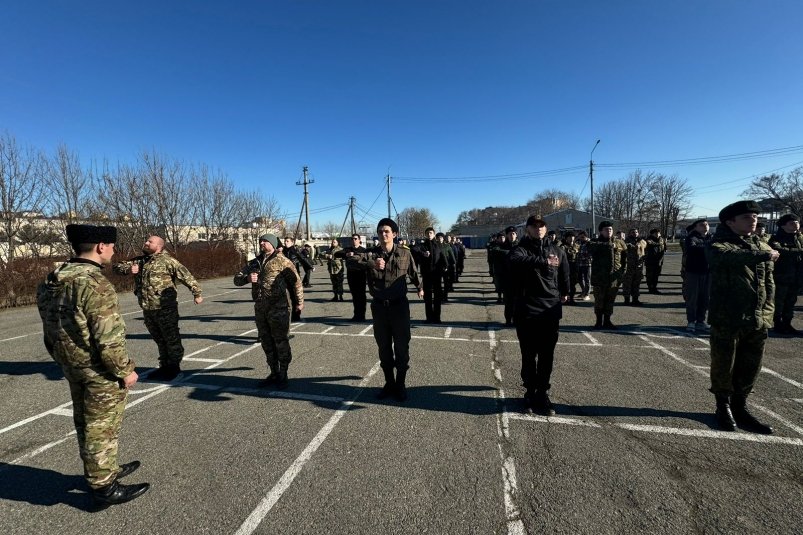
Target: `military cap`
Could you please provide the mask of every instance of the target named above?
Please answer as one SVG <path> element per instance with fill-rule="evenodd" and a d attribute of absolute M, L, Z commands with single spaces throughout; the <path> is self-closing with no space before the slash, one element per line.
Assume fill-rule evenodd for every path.
<path fill-rule="evenodd" d="M 731 204 L 722 209 L 719 214 L 719 220 L 723 223 L 745 213 L 760 213 L 761 209 L 758 203 L 752 200 L 748 200 L 744 201 L 739 201 Z"/>
<path fill-rule="evenodd" d="M 440 232 L 439 232 L 437 233 L 436 234 L 436 239 L 437 237 L 441 237 L 445 238 L 445 237 L 444 233 Z"/>
<path fill-rule="evenodd" d="M 377 226 L 377 230 L 384 226 L 389 226 L 394 233 L 398 233 L 399 228 L 397 223 L 393 219 L 389 218 L 383 218 L 378 222 Z"/>
<path fill-rule="evenodd" d="M 260 236 L 259 239 L 260 242 L 264 242 L 262 241 L 268 242 L 275 248 L 279 248 L 279 242 L 278 238 L 274 234 L 268 233 Z"/>
<path fill-rule="evenodd" d="M 700 223 L 707 222 L 707 218 L 700 218 L 691 223 L 690 226 L 693 230 L 695 226 Z"/>
<path fill-rule="evenodd" d="M 600 231 L 604 228 L 609 227 L 613 227 L 613 223 L 611 221 L 605 220 L 604 219 L 598 226 L 598 231 Z"/>
<path fill-rule="evenodd" d="M 117 242 L 117 229 L 113 226 L 100 226 L 76 224 L 70 224 L 66 226 L 67 239 L 71 244 L 96 243 L 101 243 L 112 244 Z"/>
<path fill-rule="evenodd" d="M 793 214 L 789 213 L 791 214 L 786 214 L 780 217 L 777 222 L 777 226 L 782 226 L 792 221 L 800 221 L 800 217 L 795 214 Z"/>
<path fill-rule="evenodd" d="M 511 232 L 517 232 L 516 227 L 512 225 L 507 227 L 506 227 L 504 232 L 507 234 Z"/>
<path fill-rule="evenodd" d="M 547 226 L 546 222 L 542 219 L 541 219 L 536 216 L 533 215 L 529 217 L 528 218 L 526 222 L 526 226 L 542 227 L 546 227 Z"/>

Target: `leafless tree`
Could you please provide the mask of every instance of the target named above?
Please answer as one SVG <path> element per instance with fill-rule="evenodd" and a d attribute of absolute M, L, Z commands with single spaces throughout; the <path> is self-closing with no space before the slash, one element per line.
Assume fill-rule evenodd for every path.
<path fill-rule="evenodd" d="M 771 200 L 798 216 L 803 217 L 803 167 L 798 167 L 785 174 L 773 174 L 760 177 L 754 180 L 742 196 L 762 200 Z"/>
<path fill-rule="evenodd" d="M 399 213 L 397 222 L 400 229 L 400 235 L 404 237 L 420 237 L 424 235 L 424 230 L 430 226 L 437 229 L 439 222 L 437 218 L 431 210 L 427 208 L 418 208 L 410 207 L 403 210 Z"/>
<path fill-rule="evenodd" d="M 236 202 L 239 225 L 246 239 L 251 243 L 253 251 L 257 254 L 259 250 L 258 245 L 258 236 L 267 233 L 277 233 L 282 234 L 286 232 L 286 223 L 279 215 L 280 208 L 278 202 L 272 197 L 265 198 L 259 190 L 238 193 Z"/>
<path fill-rule="evenodd" d="M 675 175 L 668 176 L 660 174 L 654 176 L 651 188 L 651 194 L 657 206 L 657 225 L 663 236 L 670 236 L 676 227 L 679 220 L 688 216 L 691 206 L 691 200 L 692 190 L 687 181 Z"/>
<path fill-rule="evenodd" d="M 210 249 L 215 248 L 222 242 L 233 239 L 239 225 L 241 214 L 238 206 L 241 200 L 236 191 L 233 184 L 222 171 L 211 171 L 206 165 L 202 164 L 193 168 L 191 172 L 193 187 L 193 197 L 191 202 L 195 205 L 196 222 L 204 231 Z"/>
<path fill-rule="evenodd" d="M 15 137 L 5 132 L 0 138 L 0 238 L 7 243 L 0 242 L 0 248 L 7 249 L 0 252 L 0 264 L 2 268 L 3 255 L 8 266 L 14 261 L 16 250 L 16 241 L 23 226 L 30 223 L 32 217 L 39 217 L 45 203 L 45 193 L 43 175 L 43 158 L 40 152 L 31 147 L 18 145 Z"/>
<path fill-rule="evenodd" d="M 341 226 L 340 226 L 334 222 L 330 221 L 319 228 L 319 232 L 323 233 L 326 237 L 327 240 L 331 240 L 337 238 L 341 236 Z"/>
<path fill-rule="evenodd" d="M 191 230 L 189 226 L 195 218 L 195 206 L 192 200 L 193 195 L 186 165 L 181 161 L 173 159 L 153 151 L 143 151 L 139 156 L 138 172 L 140 176 L 142 191 L 152 204 L 155 217 L 154 221 L 164 232 L 164 238 L 169 248 L 175 251 L 185 245 L 188 241 Z"/>

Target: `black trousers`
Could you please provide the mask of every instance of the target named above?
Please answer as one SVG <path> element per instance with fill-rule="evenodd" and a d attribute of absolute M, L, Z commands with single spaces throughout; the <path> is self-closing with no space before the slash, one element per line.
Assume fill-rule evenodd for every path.
<path fill-rule="evenodd" d="M 366 298 L 366 290 L 367 284 L 365 271 L 357 270 L 347 270 L 347 279 L 352 299 L 355 319 L 365 319 L 367 299 Z"/>
<path fill-rule="evenodd" d="M 522 358 L 521 377 L 525 387 L 529 391 L 540 390 L 547 391 L 551 388 L 550 379 L 553 368 L 554 352 L 558 340 L 559 330 L 559 320 L 554 318 L 526 317 L 516 316 L 515 321 L 516 330 L 519 341 Z"/>
<path fill-rule="evenodd" d="M 427 321 L 436 321 L 440 320 L 441 314 L 441 305 L 444 293 L 443 284 L 443 273 L 439 271 L 422 274 L 422 284 L 424 292 L 425 316 Z"/>
<path fill-rule="evenodd" d="M 411 338 L 409 301 L 405 297 L 395 302 L 388 303 L 376 300 L 371 303 L 374 337 L 378 347 L 380 365 L 385 370 L 397 369 L 403 371 L 409 369 L 409 343 Z"/>

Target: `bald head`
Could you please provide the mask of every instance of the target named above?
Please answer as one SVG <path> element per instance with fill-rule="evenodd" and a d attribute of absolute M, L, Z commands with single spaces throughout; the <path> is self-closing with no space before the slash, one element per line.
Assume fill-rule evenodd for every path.
<path fill-rule="evenodd" d="M 150 255 L 155 254 L 161 252 L 164 248 L 165 243 L 163 238 L 155 235 L 148 237 L 143 246 L 142 250 L 146 255 Z"/>

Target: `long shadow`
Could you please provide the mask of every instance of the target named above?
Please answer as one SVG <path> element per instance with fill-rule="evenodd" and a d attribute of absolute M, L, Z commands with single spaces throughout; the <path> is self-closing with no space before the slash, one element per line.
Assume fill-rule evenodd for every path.
<path fill-rule="evenodd" d="M 182 333 L 181 336 L 182 340 L 193 339 L 209 340 L 221 342 L 222 341 L 237 345 L 250 345 L 256 340 L 255 336 L 244 336 L 242 337 L 230 335 L 200 334 L 188 333 Z M 125 338 L 136 340 L 151 340 L 152 336 L 148 333 L 139 333 L 137 334 L 127 334 Z"/>
<path fill-rule="evenodd" d="M 87 492 L 88 488 L 83 477 L 76 475 L 66 475 L 50 470 L 0 462 L 0 499 L 5 500 L 30 503 L 34 505 L 51 506 L 62 504 L 84 511 L 91 511 L 91 500 Z"/>
<path fill-rule="evenodd" d="M 663 418 L 679 418 L 699 422 L 713 429 L 719 429 L 715 415 L 710 412 L 703 413 L 699 412 L 677 411 L 645 407 L 634 407 L 591 405 L 576 405 L 554 404 L 557 415 L 593 416 L 600 417 L 640 417 Z"/>
<path fill-rule="evenodd" d="M 254 321 L 254 314 L 246 316 L 213 315 L 201 315 L 181 316 L 180 320 L 192 320 L 204 323 L 211 323 L 223 321 Z"/>
<path fill-rule="evenodd" d="M 0 375 L 19 376 L 41 374 L 48 380 L 61 380 L 64 376 L 61 367 L 54 361 L 32 362 L 24 362 L 0 361 Z"/>
<path fill-rule="evenodd" d="M 333 410 L 339 409 L 341 402 L 332 400 L 302 399 L 294 400 L 291 396 L 297 394 L 338 398 L 347 401 L 352 399 L 359 394 L 359 398 L 350 408 L 359 409 L 371 405 L 393 405 L 402 408 L 411 408 L 439 412 L 449 412 L 481 416 L 497 414 L 501 409 L 494 396 L 480 397 L 464 394 L 476 392 L 490 392 L 496 390 L 489 386 L 463 385 L 446 385 L 418 386 L 414 384 L 408 386 L 408 400 L 404 404 L 391 399 L 379 400 L 374 397 L 380 388 L 367 388 L 361 391 L 357 387 L 338 382 L 361 379 L 355 376 L 313 377 L 292 377 L 292 364 L 287 390 L 262 389 L 259 385 L 262 378 L 249 378 L 215 375 L 221 369 L 205 370 L 186 375 L 181 382 L 173 383 L 178 388 L 183 383 L 188 383 L 188 398 L 208 402 L 229 401 L 238 396 L 248 396 L 265 398 L 269 403 L 272 399 L 279 398 L 284 401 L 298 401 Z M 193 386 L 198 383 L 220 388 L 219 390 Z"/>

